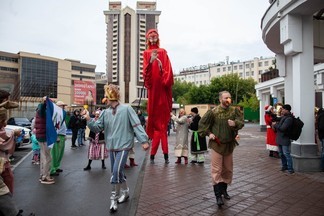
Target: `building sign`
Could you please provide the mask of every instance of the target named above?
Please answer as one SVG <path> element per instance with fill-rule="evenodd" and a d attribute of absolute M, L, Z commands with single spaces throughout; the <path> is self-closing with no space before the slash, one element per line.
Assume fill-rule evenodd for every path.
<path fill-rule="evenodd" d="M 91 81 L 83 81 L 75 80 L 74 83 L 74 104 L 83 105 L 95 105 L 96 103 L 96 86 L 95 82 Z"/>
<path fill-rule="evenodd" d="M 137 9 L 142 10 L 146 9 L 147 10 L 156 10 L 156 2 L 152 2 L 138 1 L 137 4 Z"/>
<path fill-rule="evenodd" d="M 109 2 L 109 10 L 121 10 L 121 2 Z"/>

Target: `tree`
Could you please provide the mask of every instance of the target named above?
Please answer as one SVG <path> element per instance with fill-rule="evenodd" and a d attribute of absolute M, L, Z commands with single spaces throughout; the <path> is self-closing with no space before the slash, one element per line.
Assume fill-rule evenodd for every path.
<path fill-rule="evenodd" d="M 188 94 L 187 94 L 189 91 L 194 85 L 192 83 L 182 82 L 176 80 L 173 86 L 172 91 L 173 96 L 174 100 L 175 101 L 180 104 L 188 104 L 190 103 L 190 99 L 188 98 Z"/>
<path fill-rule="evenodd" d="M 242 79 L 235 73 L 222 76 L 223 77 L 213 78 L 210 85 L 204 85 L 196 86 L 191 83 L 176 81 L 173 87 L 173 96 L 176 102 L 183 104 L 219 104 L 218 93 L 222 91 L 229 91 L 232 97 L 233 104 L 237 104 L 252 97 L 255 93 L 254 87 L 256 83 L 252 78 L 246 79 Z"/>
<path fill-rule="evenodd" d="M 190 99 L 190 103 L 193 104 L 207 104 L 212 103 L 212 93 L 210 90 L 209 86 L 205 85 L 200 85 L 199 87 L 195 86 L 194 86 L 190 89 L 188 94 Z"/>
<path fill-rule="evenodd" d="M 256 111 L 259 109 L 259 101 L 256 96 L 257 95 L 253 94 L 248 97 L 249 96 L 243 96 L 243 101 L 241 101 L 238 105 L 243 107 L 246 108 L 251 108 L 251 110 Z"/>
<path fill-rule="evenodd" d="M 254 87 L 256 83 L 255 82 L 252 78 L 246 79 L 241 79 L 236 73 L 234 74 L 230 74 L 222 76 L 218 78 L 213 78 L 211 81 L 211 86 L 210 84 L 211 92 L 217 93 L 225 90 L 230 92 L 234 104 L 238 104 L 239 102 L 243 100 L 244 95 L 248 96 L 256 92 L 255 91 Z M 218 94 L 216 100 L 217 102 L 218 100 Z"/>

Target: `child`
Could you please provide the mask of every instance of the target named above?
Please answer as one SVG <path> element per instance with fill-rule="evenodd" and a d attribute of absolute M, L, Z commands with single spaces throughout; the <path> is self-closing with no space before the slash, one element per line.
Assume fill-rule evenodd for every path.
<path fill-rule="evenodd" d="M 32 159 L 32 163 L 35 164 L 39 165 L 40 163 L 40 147 L 37 140 L 33 130 L 33 132 L 31 137 L 32 145 L 33 154 Z"/>

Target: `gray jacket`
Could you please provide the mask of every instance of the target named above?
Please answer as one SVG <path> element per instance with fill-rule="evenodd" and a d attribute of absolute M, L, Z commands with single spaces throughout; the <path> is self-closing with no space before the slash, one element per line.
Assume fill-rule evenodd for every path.
<path fill-rule="evenodd" d="M 291 144 L 291 141 L 288 135 L 288 133 L 291 128 L 293 123 L 293 119 L 291 114 L 287 114 L 281 118 L 279 123 L 275 124 L 274 127 L 276 131 L 276 143 L 279 145 L 287 146 Z"/>

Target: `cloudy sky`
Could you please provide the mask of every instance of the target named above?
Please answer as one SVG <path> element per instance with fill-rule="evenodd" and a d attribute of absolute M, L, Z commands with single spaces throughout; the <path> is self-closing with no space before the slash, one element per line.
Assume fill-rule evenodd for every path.
<path fill-rule="evenodd" d="M 159 30 L 161 41 L 161 46 L 167 50 L 173 66 L 174 72 L 177 73 L 185 68 L 223 61 L 229 56 L 229 61 L 250 60 L 256 57 L 273 57 L 274 55 L 265 45 L 262 40 L 260 25 L 261 19 L 266 10 L 270 5 L 268 0 L 157 0 L 157 10 L 161 11 Z M 30 52 L 62 59 L 68 58 L 79 60 L 84 63 L 97 65 L 96 71 L 105 72 L 105 38 L 106 32 L 103 11 L 108 9 L 108 0 L 0 0 L 0 51 L 16 53 L 20 51 Z M 122 0 L 123 8 L 127 5 L 135 9 L 136 0 Z"/>

